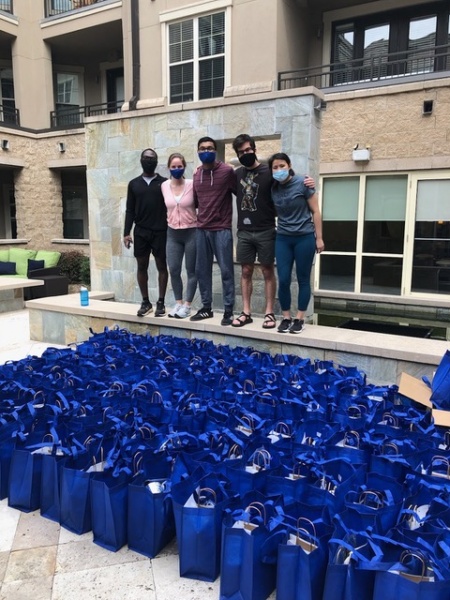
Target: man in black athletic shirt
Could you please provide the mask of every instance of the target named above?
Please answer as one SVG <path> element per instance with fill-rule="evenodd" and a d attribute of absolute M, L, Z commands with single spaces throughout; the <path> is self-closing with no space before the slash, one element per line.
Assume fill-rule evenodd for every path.
<path fill-rule="evenodd" d="M 160 185 L 167 179 L 154 172 L 158 163 L 157 154 L 153 149 L 149 148 L 142 151 L 140 160 L 143 172 L 140 176 L 131 180 L 128 185 L 123 242 L 128 249 L 134 243 L 134 253 L 137 263 L 137 280 L 142 297 L 142 303 L 136 315 L 144 316 L 152 312 L 153 307 L 149 299 L 148 284 L 148 271 L 150 254 L 153 253 L 158 274 L 159 297 L 156 305 L 155 316 L 163 316 L 165 312 L 164 300 L 168 281 L 168 273 L 166 261 L 167 212 Z M 133 237 L 130 235 L 134 223 Z"/>

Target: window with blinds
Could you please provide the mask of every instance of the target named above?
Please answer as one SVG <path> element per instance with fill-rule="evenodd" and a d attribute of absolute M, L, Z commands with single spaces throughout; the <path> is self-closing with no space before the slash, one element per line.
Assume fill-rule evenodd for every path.
<path fill-rule="evenodd" d="M 169 95 L 171 104 L 219 97 L 223 96 L 225 69 L 225 12 L 220 12 L 174 23 L 169 25 L 168 43 L 169 69 Z"/>

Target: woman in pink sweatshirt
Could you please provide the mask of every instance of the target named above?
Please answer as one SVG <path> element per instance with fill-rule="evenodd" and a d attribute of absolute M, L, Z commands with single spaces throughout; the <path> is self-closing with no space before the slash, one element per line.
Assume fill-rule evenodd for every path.
<path fill-rule="evenodd" d="M 162 184 L 161 188 L 166 206 L 168 223 L 166 252 L 172 287 L 176 302 L 168 317 L 183 318 L 190 316 L 192 301 L 196 292 L 197 280 L 195 273 L 197 216 L 194 202 L 193 183 L 191 179 L 185 179 L 184 174 L 186 166 L 186 161 L 181 153 L 172 153 L 167 162 L 170 173 L 170 178 Z M 184 256 L 187 279 L 185 295 L 183 297 L 183 283 L 181 273 Z"/>

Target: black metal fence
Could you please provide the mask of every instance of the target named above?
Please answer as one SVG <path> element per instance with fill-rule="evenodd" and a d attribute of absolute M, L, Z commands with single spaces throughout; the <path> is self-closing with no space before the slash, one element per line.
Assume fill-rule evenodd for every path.
<path fill-rule="evenodd" d="M 103 2 L 106 0 L 45 0 L 45 13 L 46 17 L 57 15 L 82 8 Z"/>
<path fill-rule="evenodd" d="M 13 14 L 13 0 L 0 0 L 0 10 L 6 12 Z"/>
<path fill-rule="evenodd" d="M 0 123 L 3 125 L 20 126 L 20 114 L 18 109 L 2 104 L 0 104 Z"/>
<path fill-rule="evenodd" d="M 116 113 L 120 112 L 123 101 L 118 102 L 110 102 L 80 107 L 60 107 L 50 113 L 51 125 L 52 128 L 56 128 L 75 127 L 83 125 L 85 117 L 97 116 L 102 115 Z"/>
<path fill-rule="evenodd" d="M 278 75 L 278 89 L 282 90 L 300 87 L 313 86 L 320 89 L 325 88 L 382 81 L 390 82 L 389 80 L 446 71 L 450 69 L 450 45 L 445 45 L 393 53 L 357 59 L 349 60 L 344 63 L 337 63 L 281 72 Z"/>

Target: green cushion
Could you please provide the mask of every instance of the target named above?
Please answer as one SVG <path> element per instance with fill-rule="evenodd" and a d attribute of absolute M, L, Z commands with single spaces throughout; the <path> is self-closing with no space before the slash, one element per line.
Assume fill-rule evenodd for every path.
<path fill-rule="evenodd" d="M 44 260 L 45 264 L 45 268 L 56 267 L 58 263 L 61 256 L 61 253 L 57 251 L 47 251 L 39 250 L 33 258 L 36 260 Z"/>
<path fill-rule="evenodd" d="M 16 271 L 18 275 L 22 277 L 27 278 L 28 268 L 28 259 L 35 259 L 37 252 L 34 250 L 29 250 L 22 248 L 10 248 L 9 253 L 9 261 L 16 263 Z"/>
<path fill-rule="evenodd" d="M 0 249 L 0 261 L 3 262 L 9 262 L 9 249 Z"/>

